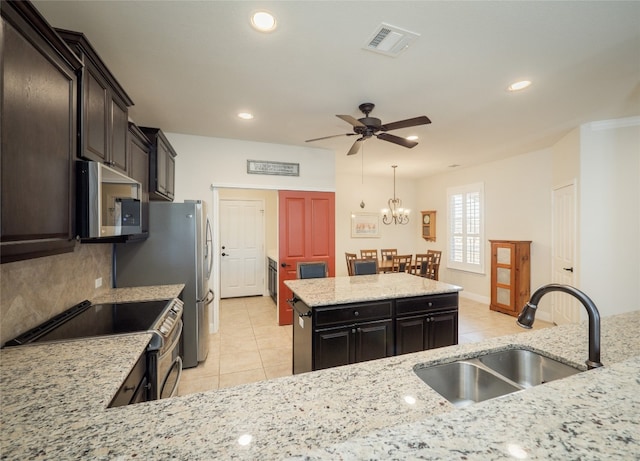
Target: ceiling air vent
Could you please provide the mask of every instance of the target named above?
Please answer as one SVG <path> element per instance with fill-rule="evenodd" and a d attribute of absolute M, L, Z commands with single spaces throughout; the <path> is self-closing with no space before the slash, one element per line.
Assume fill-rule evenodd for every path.
<path fill-rule="evenodd" d="M 380 25 L 367 41 L 363 47 L 364 49 L 393 57 L 397 56 L 403 51 L 408 48 L 410 44 L 414 42 L 420 35 L 382 22 Z"/>

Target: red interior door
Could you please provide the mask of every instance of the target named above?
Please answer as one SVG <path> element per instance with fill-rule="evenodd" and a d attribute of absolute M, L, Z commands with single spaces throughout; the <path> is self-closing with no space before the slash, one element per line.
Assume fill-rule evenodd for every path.
<path fill-rule="evenodd" d="M 330 278 L 335 275 L 335 193 L 328 192 L 279 191 L 279 214 L 278 218 L 279 246 L 278 293 L 279 305 L 278 324 L 287 325 L 292 323 L 292 309 L 286 301 L 292 297 L 292 291 L 284 285 L 284 281 L 296 278 L 297 262 L 318 261 L 327 261 Z"/>

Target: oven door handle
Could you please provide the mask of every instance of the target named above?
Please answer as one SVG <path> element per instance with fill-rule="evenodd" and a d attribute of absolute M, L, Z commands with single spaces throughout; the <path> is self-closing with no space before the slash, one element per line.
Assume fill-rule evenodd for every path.
<path fill-rule="evenodd" d="M 178 356 L 173 363 L 165 377 L 161 387 L 160 394 L 159 392 L 160 398 L 166 398 L 174 397 L 177 393 L 182 373 L 182 360 L 180 356 Z M 171 376 L 173 371 L 176 366 L 178 366 L 178 375 L 175 382 L 174 386 L 169 395 L 165 397 L 163 397 L 164 393 L 164 389 L 166 385 L 168 380 Z"/>

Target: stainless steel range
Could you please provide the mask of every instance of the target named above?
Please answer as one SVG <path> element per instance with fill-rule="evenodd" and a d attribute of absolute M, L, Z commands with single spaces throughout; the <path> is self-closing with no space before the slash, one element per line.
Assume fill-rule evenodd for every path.
<path fill-rule="evenodd" d="M 88 301 L 83 301 L 49 320 L 6 343 L 4 347 L 49 342 L 56 342 L 111 335 L 120 335 L 146 331 L 152 333 L 152 338 L 147 348 L 146 369 L 148 383 L 145 400 L 152 400 L 169 397 L 176 394 L 182 370 L 182 360 L 180 354 L 180 343 L 181 339 L 183 304 L 178 298 L 168 300 L 112 303 L 92 304 Z"/>

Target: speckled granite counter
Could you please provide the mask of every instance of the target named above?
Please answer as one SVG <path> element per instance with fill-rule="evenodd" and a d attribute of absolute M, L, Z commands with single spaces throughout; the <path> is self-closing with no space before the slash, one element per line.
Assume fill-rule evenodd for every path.
<path fill-rule="evenodd" d="M 48 346 L 29 346 L 0 351 L 2 406 L 0 439 L 4 459 L 178 459 L 201 460 L 224 459 L 417 459 L 492 459 L 508 457 L 509 443 L 518 444 L 510 449 L 527 451 L 529 459 L 634 459 L 640 451 L 639 428 L 640 400 L 640 311 L 602 319 L 602 360 L 606 367 L 461 409 L 455 409 L 412 372 L 414 365 L 472 356 L 479 351 L 504 349 L 517 345 L 533 349 L 583 367 L 587 354 L 587 324 L 563 326 L 496 338 L 478 343 L 453 346 L 176 398 L 111 409 L 104 408 L 126 374 L 126 359 L 113 359 L 128 348 L 110 340 L 79 341 Z"/>
<path fill-rule="evenodd" d="M 135 287 L 115 288 L 110 289 L 103 292 L 98 296 L 91 300 L 94 304 L 100 303 L 117 302 L 151 301 L 156 300 L 171 299 L 179 296 L 184 288 L 185 284 L 174 284 L 172 285 L 160 285 Z"/>
<path fill-rule="evenodd" d="M 405 273 L 391 273 L 387 274 L 335 277 L 297 280 L 288 280 L 284 282 L 307 306 L 312 307 L 378 300 L 383 299 L 391 299 L 445 293 L 449 293 L 461 291 L 461 287 Z"/>

